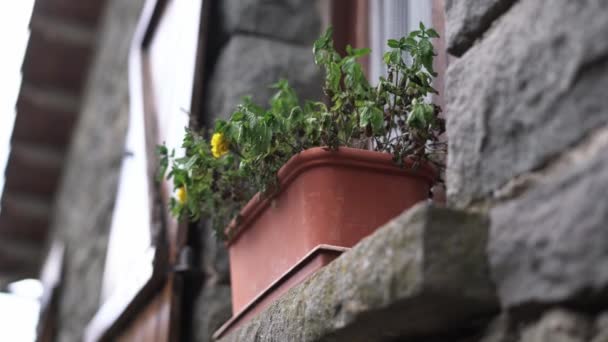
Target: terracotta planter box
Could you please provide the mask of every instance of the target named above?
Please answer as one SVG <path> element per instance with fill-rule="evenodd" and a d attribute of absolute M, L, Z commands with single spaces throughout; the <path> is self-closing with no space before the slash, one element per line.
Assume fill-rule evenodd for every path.
<path fill-rule="evenodd" d="M 319 148 L 312 148 L 292 157 L 279 171 L 281 190 L 275 197 L 263 199 L 258 194 L 242 209 L 239 229 L 227 243 L 229 251 L 232 293 L 232 305 L 234 317 L 241 316 L 254 305 L 259 305 L 261 296 L 266 307 L 277 297 L 271 292 L 277 284 L 289 283 L 289 287 L 296 285 L 316 270 L 329 262 L 339 254 L 333 251 L 330 258 L 322 250 L 313 258 L 307 256 L 320 245 L 328 245 L 338 248 L 349 248 L 397 215 L 418 202 L 428 199 L 429 190 L 438 177 L 435 169 L 426 164 L 414 169 L 408 164 L 403 168 L 396 166 L 389 154 L 350 148 L 339 148 L 338 152 Z M 296 273 L 298 282 L 288 281 Z M 303 268 L 307 271 L 297 273 Z"/>

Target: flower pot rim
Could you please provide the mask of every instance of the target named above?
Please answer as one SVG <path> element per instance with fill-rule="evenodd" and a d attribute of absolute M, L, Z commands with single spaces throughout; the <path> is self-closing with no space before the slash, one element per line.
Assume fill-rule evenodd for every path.
<path fill-rule="evenodd" d="M 232 220 L 225 231 L 227 236 L 226 245 L 230 246 L 239 236 L 271 203 L 274 197 L 278 196 L 282 191 L 302 173 L 313 168 L 325 166 L 332 166 L 353 167 L 366 169 L 387 174 L 407 175 L 411 177 L 421 178 L 432 184 L 438 180 L 438 172 L 436 167 L 429 162 L 423 162 L 415 168 L 413 167 L 414 161 L 409 158 L 404 159 L 404 167 L 399 167 L 393 160 L 393 155 L 388 153 L 347 147 L 340 147 L 336 150 L 325 147 L 314 147 L 305 150 L 291 157 L 278 171 L 279 190 L 270 196 L 264 196 L 258 191 L 239 212 L 240 221 L 237 225 L 236 219 Z"/>

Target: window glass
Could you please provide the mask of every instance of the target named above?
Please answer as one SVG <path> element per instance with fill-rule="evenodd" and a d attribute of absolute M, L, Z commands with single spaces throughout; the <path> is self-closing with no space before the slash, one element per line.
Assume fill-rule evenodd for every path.
<path fill-rule="evenodd" d="M 155 196 L 150 165 L 157 165 L 152 151 L 157 144 L 166 141 L 169 147 L 180 147 L 184 129 L 188 124 L 188 113 L 190 109 L 200 20 L 201 0 L 173 0 L 167 2 L 147 50 L 134 52 L 130 65 L 130 92 L 131 104 L 125 156 L 123 160 L 118 192 L 113 215 L 102 294 L 102 303 L 111 297 L 119 302 L 130 299 L 151 276 L 154 249 L 151 232 L 154 225 L 162 225 L 164 222 L 154 222 L 152 214 Z"/>
<path fill-rule="evenodd" d="M 396 39 L 406 35 L 411 31 L 417 29 L 420 22 L 430 27 L 432 22 L 431 17 L 432 1 L 426 0 L 372 0 L 370 3 L 370 40 L 372 51 L 370 58 L 370 81 L 375 82 L 382 76 L 386 74 L 386 70 L 382 58 L 385 52 L 389 49 L 386 43 L 388 39 Z"/>

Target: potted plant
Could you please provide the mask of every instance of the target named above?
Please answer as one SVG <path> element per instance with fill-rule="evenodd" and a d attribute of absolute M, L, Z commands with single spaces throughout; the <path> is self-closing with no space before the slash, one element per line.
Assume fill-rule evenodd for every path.
<path fill-rule="evenodd" d="M 170 204 L 173 215 L 197 220 L 202 217 L 210 221 L 218 237 L 226 241 L 230 256 L 233 310 L 237 318 L 254 312 L 264 305 L 255 306 L 294 285 L 391 219 L 417 202 L 427 199 L 431 186 L 438 181 L 444 158 L 445 144 L 439 137 L 445 130 L 439 107 L 428 102 L 429 95 L 437 92 L 431 85 L 435 73 L 432 66 L 434 51 L 430 39 L 439 36 L 434 30 L 421 24 L 419 29 L 400 39 L 387 41 L 391 50 L 383 56 L 389 74 L 380 78 L 376 86 L 370 85 L 356 59 L 368 54 L 370 50 L 347 47 L 346 56 L 341 56 L 334 50 L 330 28 L 315 42 L 313 50 L 315 62 L 326 70 L 324 89 L 329 103 L 309 101 L 301 103 L 287 81 L 281 80 L 273 86 L 277 91 L 266 109 L 246 98 L 227 120 L 218 120 L 209 140 L 202 134 L 187 130 L 183 143 L 186 155 L 178 159 L 164 146 L 160 146 L 162 176 L 170 166 L 168 175 L 177 191 Z"/>

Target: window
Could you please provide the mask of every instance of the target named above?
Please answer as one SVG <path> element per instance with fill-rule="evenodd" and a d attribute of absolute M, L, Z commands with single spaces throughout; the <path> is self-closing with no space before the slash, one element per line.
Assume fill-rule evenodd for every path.
<path fill-rule="evenodd" d="M 167 277 L 166 265 L 170 264 L 177 251 L 178 226 L 176 221 L 166 213 L 167 201 L 173 190 L 168 182 L 164 181 L 159 186 L 155 179 L 158 162 L 155 152 L 157 145 L 165 141 L 170 148 L 181 146 L 184 128 L 188 126 L 197 64 L 202 5 L 202 0 L 147 0 L 131 49 L 129 64 L 129 84 L 130 114 L 126 145 L 111 226 L 101 297 L 102 306 L 89 325 L 85 340 L 95 340 L 107 331 L 127 308 L 133 299 L 142 292 L 149 281 L 159 278 L 164 284 L 161 291 L 154 290 L 170 305 L 172 292 Z M 163 259 L 161 268 L 154 262 Z"/>
<path fill-rule="evenodd" d="M 395 39 L 407 35 L 410 31 L 418 29 L 419 22 L 423 22 L 427 26 L 432 26 L 431 19 L 431 1 L 407 0 L 376 0 L 370 2 L 370 28 L 369 33 L 372 52 L 370 58 L 370 68 L 369 70 L 370 80 L 376 80 L 381 76 L 386 74 L 386 72 L 382 58 L 389 49 L 386 43 L 388 39 Z"/>
<path fill-rule="evenodd" d="M 187 113 L 190 109 L 198 38 L 201 1 L 183 0 L 168 1 L 156 28 L 153 37 L 140 55 L 140 61 L 135 60 L 131 61 L 131 108 L 126 150 L 128 154 L 123 161 L 119 190 L 114 211 L 104 279 L 102 299 L 106 299 L 123 288 L 128 291 L 126 284 L 142 284 L 151 276 L 154 251 L 152 236 L 156 230 L 153 225 L 165 224 L 152 215 L 155 195 L 153 185 L 157 161 L 154 155 L 155 146 L 164 141 L 171 147 L 180 147 L 184 128 L 188 126 L 189 117 Z M 165 194 L 172 193 L 171 185 L 164 181 L 161 188 Z M 170 220 L 168 228 L 169 234 L 175 234 L 176 223 Z"/>

